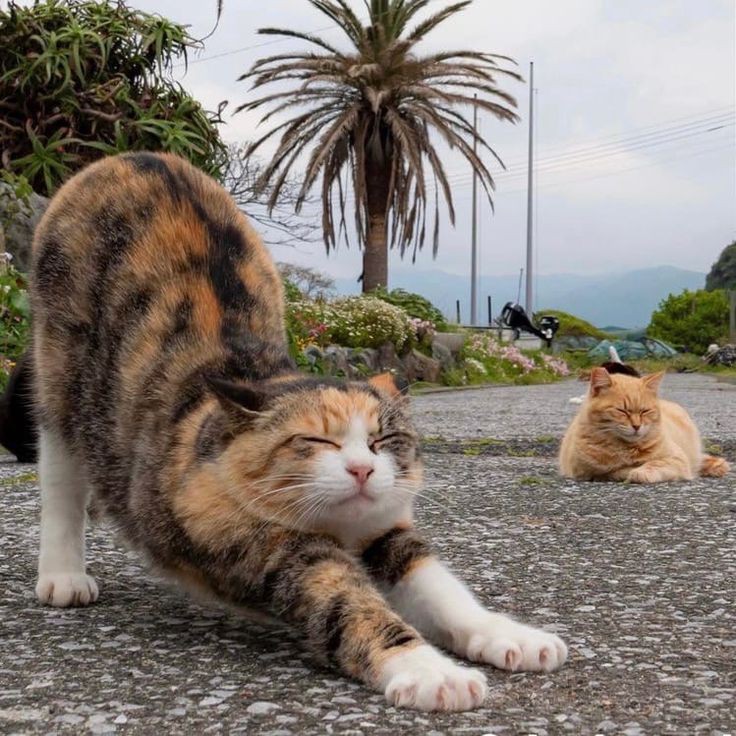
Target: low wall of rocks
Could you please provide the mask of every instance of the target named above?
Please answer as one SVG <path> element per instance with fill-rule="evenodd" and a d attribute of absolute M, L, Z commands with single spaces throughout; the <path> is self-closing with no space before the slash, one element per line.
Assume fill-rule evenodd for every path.
<path fill-rule="evenodd" d="M 392 344 L 388 343 L 378 349 L 366 348 L 350 348 L 334 345 L 323 348 L 312 346 L 307 347 L 303 353 L 304 360 L 317 371 L 330 375 L 357 379 L 383 372 L 391 372 L 411 382 L 422 381 L 438 383 L 443 371 L 457 367 L 457 353 L 462 346 L 462 341 L 453 343 L 455 351 L 451 350 L 443 339 L 435 340 L 432 345 L 431 356 L 414 349 L 399 355 Z"/>

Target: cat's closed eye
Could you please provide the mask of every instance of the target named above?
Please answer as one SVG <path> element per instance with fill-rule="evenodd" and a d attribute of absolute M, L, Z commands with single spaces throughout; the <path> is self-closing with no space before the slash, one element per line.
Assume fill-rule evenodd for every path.
<path fill-rule="evenodd" d="M 337 442 L 324 437 L 312 436 L 299 436 L 294 438 L 301 441 L 310 443 L 315 444 L 321 444 L 329 446 L 340 450 L 342 446 Z"/>
<path fill-rule="evenodd" d="M 399 436 L 399 433 L 393 432 L 395 433 L 389 433 L 382 435 L 369 437 L 368 446 L 372 453 L 376 453 L 380 450 L 383 444 Z"/>

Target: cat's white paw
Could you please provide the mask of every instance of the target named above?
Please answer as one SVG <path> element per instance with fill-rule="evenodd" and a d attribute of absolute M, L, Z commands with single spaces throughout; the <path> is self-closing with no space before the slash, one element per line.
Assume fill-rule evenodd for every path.
<path fill-rule="evenodd" d="M 57 607 L 68 607 L 85 606 L 96 601 L 99 595 L 98 586 L 93 578 L 83 573 L 48 573 L 40 575 L 36 587 L 36 595 L 40 603 Z"/>
<path fill-rule="evenodd" d="M 562 666 L 567 658 L 567 648 L 564 642 L 556 635 L 504 618 L 499 618 L 494 615 L 472 633 L 468 640 L 465 656 L 472 661 L 489 663 L 500 669 L 511 671 L 539 671 L 550 672 Z"/>
<path fill-rule="evenodd" d="M 464 711 L 479 707 L 485 699 L 487 690 L 485 676 L 479 671 L 460 666 L 428 645 L 423 645 L 393 656 L 384 665 L 380 680 L 380 684 L 383 689 L 388 702 L 398 707 L 412 708 L 424 711 Z"/>

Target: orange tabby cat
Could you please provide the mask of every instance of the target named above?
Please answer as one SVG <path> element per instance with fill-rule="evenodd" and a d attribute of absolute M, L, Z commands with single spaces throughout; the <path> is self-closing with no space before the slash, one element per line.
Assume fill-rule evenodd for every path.
<path fill-rule="evenodd" d="M 650 483 L 679 480 L 690 480 L 698 475 L 719 477 L 728 473 L 729 465 L 724 459 L 704 454 L 698 429 L 686 411 L 678 404 L 658 398 L 657 393 L 664 372 L 639 378 L 626 375 L 611 375 L 603 368 L 594 368 L 591 375 L 589 394 L 567 431 L 562 443 L 559 460 L 562 475 L 579 480 L 620 480 L 638 483 Z"/>

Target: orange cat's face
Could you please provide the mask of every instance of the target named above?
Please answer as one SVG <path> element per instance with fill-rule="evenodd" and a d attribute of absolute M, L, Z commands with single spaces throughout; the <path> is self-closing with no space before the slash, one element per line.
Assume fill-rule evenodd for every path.
<path fill-rule="evenodd" d="M 601 431 L 613 437 L 617 437 L 627 442 L 636 443 L 653 436 L 659 430 L 660 413 L 657 395 L 657 389 L 664 374 L 660 373 L 640 378 L 624 375 L 611 375 L 603 368 L 595 368 L 591 375 L 590 393 L 588 400 L 588 415 L 591 422 Z"/>

